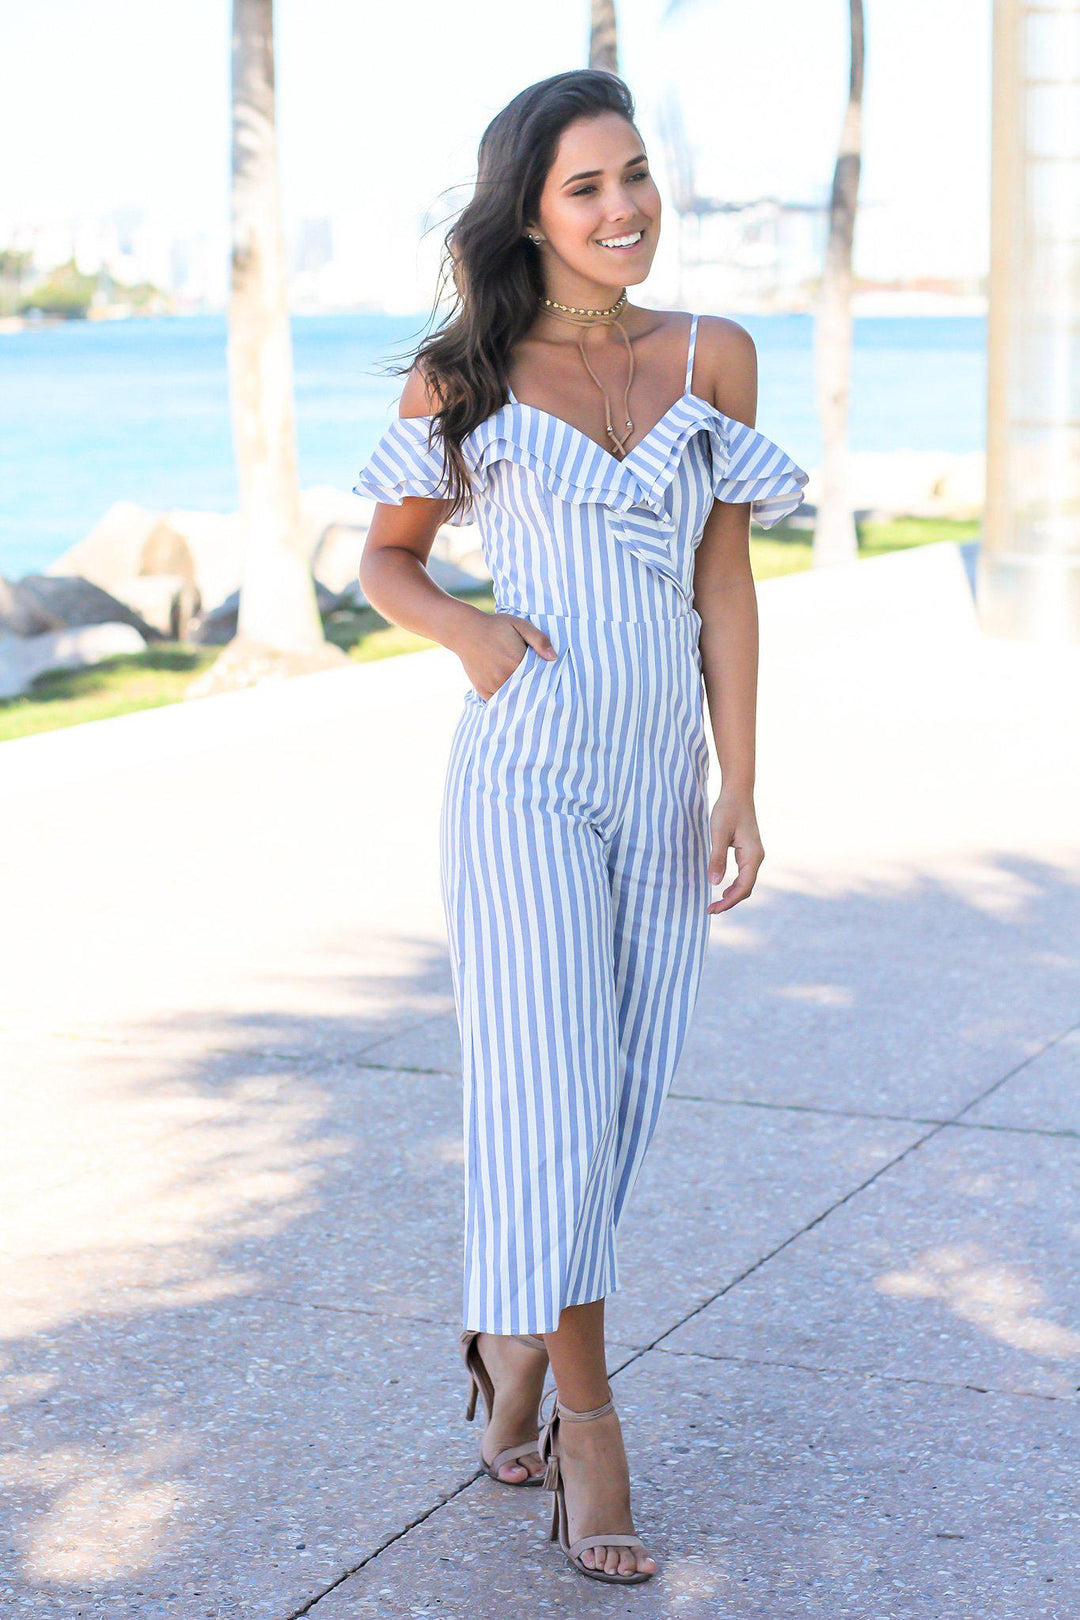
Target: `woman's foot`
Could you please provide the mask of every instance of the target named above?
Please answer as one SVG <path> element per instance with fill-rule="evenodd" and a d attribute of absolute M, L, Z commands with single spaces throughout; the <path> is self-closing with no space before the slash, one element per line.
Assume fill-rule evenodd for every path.
<path fill-rule="evenodd" d="M 613 1410 L 600 1417 L 586 1421 L 561 1420 L 557 1428 L 561 1472 L 565 1480 L 568 1540 L 571 1545 L 581 1537 L 607 1532 L 637 1534 L 631 1513 L 629 1470 L 617 1411 Z M 657 1563 L 644 1549 L 616 1544 L 608 1547 L 599 1544 L 580 1553 L 581 1563 L 611 1574 L 656 1573 Z"/>
<path fill-rule="evenodd" d="M 481 1443 L 481 1454 L 489 1462 L 503 1448 L 538 1434 L 538 1408 L 548 1367 L 547 1353 L 512 1336 L 481 1332 L 475 1342 L 494 1386 L 493 1409 Z M 537 1451 L 523 1454 L 518 1461 L 505 1463 L 498 1470 L 499 1477 L 509 1483 L 520 1484 L 530 1477 L 542 1473 L 544 1468 Z"/>

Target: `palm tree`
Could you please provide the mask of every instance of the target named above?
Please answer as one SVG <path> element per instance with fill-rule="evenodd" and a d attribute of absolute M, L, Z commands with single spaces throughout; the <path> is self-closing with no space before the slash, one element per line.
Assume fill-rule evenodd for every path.
<path fill-rule="evenodd" d="M 592 69 L 600 69 L 618 74 L 617 23 L 614 0 L 591 0 L 591 16 L 588 66 Z"/>
<path fill-rule="evenodd" d="M 815 376 L 823 445 L 820 492 L 813 550 L 814 565 L 853 560 L 857 555 L 858 545 L 850 492 L 848 422 L 853 326 L 852 309 L 853 245 L 861 164 L 861 124 L 865 50 L 863 0 L 850 0 L 850 58 L 849 91 L 832 185 L 827 245 L 815 325 Z"/>
<path fill-rule="evenodd" d="M 198 682 L 198 696 L 239 679 L 246 685 L 252 670 L 279 672 L 339 663 L 343 655 L 325 642 L 309 560 L 302 545 L 293 388 L 293 369 L 277 164 L 272 0 L 232 0 L 232 251 L 228 351 L 233 432 L 245 536 L 237 634 L 214 667 L 215 680 Z"/>

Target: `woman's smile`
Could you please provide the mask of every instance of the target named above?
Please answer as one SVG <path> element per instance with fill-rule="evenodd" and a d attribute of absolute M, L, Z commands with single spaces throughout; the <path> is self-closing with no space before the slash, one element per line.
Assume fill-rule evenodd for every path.
<path fill-rule="evenodd" d="M 606 251 L 621 254 L 631 254 L 644 244 L 644 230 L 639 230 L 635 232 L 628 232 L 602 239 L 598 239 L 598 245 Z"/>

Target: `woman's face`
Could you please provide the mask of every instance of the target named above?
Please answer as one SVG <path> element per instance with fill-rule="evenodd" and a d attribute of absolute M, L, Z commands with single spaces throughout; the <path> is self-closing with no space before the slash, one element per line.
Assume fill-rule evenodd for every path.
<path fill-rule="evenodd" d="M 564 129 L 540 197 L 539 217 L 526 228 L 545 239 L 537 245 L 549 287 L 570 294 L 566 302 L 597 302 L 605 291 L 642 282 L 650 271 L 658 240 L 662 204 L 637 130 L 617 113 L 605 112 L 594 117 L 577 120 Z M 625 246 L 604 246 L 603 242 L 637 236 L 637 241 Z M 597 289 L 595 300 L 589 289 Z"/>

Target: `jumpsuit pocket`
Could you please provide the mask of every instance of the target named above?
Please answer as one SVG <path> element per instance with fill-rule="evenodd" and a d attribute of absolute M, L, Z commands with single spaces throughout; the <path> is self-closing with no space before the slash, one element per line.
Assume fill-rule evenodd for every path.
<path fill-rule="evenodd" d="M 537 656 L 533 644 L 526 642 L 523 657 L 488 699 L 484 699 L 472 688 L 468 694 L 479 708 L 488 709 L 494 706 L 505 692 L 519 680 L 529 665 L 531 658 Z"/>

